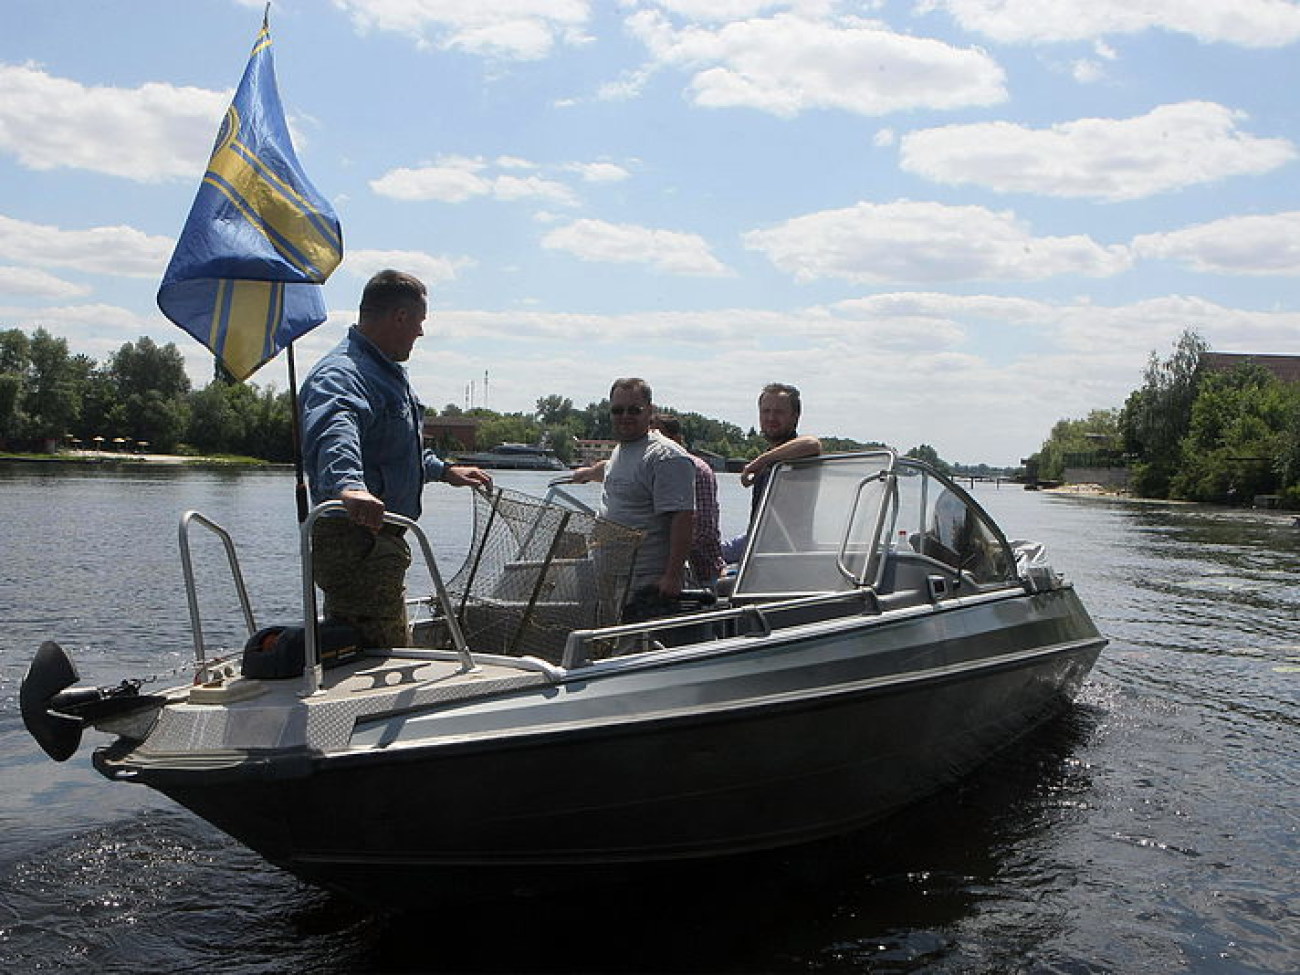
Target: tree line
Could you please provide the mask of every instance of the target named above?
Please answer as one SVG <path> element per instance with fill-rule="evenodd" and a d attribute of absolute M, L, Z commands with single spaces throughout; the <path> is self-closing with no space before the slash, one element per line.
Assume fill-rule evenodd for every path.
<path fill-rule="evenodd" d="M 1230 371 L 1211 371 L 1203 363 L 1209 345 L 1195 330 L 1185 329 L 1165 359 L 1153 351 L 1143 374 L 1143 385 L 1129 395 L 1122 407 L 1094 411 L 1082 419 L 1061 419 L 1027 466 L 1031 475 L 1043 480 L 1060 480 L 1066 467 L 1128 466 L 1130 491 L 1142 497 L 1229 503 L 1249 502 L 1259 495 L 1276 496 L 1284 507 L 1300 507 L 1300 383 L 1282 381 L 1258 363 L 1248 361 Z"/>
<path fill-rule="evenodd" d="M 30 336 L 18 329 L 0 331 L 0 449 L 46 452 L 79 443 L 87 447 L 125 442 L 158 453 L 238 455 L 272 461 L 292 460 L 291 407 L 288 394 L 234 382 L 219 373 L 205 389 L 193 391 L 180 350 L 172 342 L 161 347 L 147 336 L 125 344 L 102 364 L 83 354 L 70 354 L 66 341 L 38 327 Z"/>
<path fill-rule="evenodd" d="M 218 364 L 208 385 L 195 391 L 185 371 L 183 357 L 174 343 L 159 345 L 148 337 L 125 343 L 103 363 L 69 350 L 66 340 L 38 327 L 30 335 L 18 329 L 0 330 L 0 451 L 46 452 L 75 446 L 112 448 L 115 441 L 149 452 L 189 455 L 246 457 L 272 462 L 292 462 L 292 398 L 288 391 L 233 381 Z M 578 408 L 569 397 L 551 393 L 537 399 L 533 413 L 500 413 L 485 408 L 461 409 L 450 402 L 435 414 L 475 418 L 477 451 L 505 443 L 545 444 L 565 463 L 577 463 L 577 440 L 612 438 L 607 398 Z M 752 459 L 768 447 L 760 432 L 691 411 L 663 408 L 679 418 L 686 443 L 697 452 L 708 451 L 727 458 Z M 826 451 L 836 452 L 884 446 L 845 438 L 822 438 Z M 945 471 L 953 470 L 930 445 L 922 444 L 906 452 Z M 982 475 L 1007 473 L 981 465 L 961 472 Z M 460 443 L 437 443 L 443 454 L 454 454 Z"/>

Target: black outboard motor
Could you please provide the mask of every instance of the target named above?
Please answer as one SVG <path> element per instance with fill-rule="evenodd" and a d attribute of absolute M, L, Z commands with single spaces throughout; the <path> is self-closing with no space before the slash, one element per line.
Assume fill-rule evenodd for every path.
<path fill-rule="evenodd" d="M 139 694 L 140 681 L 123 681 L 116 687 L 75 686 L 80 678 L 74 663 L 57 643 L 46 641 L 40 646 L 20 687 L 20 706 L 24 724 L 40 746 L 53 760 L 61 762 L 72 756 L 79 746 L 83 729 L 88 725 L 135 710 L 161 705 L 163 697 Z"/>

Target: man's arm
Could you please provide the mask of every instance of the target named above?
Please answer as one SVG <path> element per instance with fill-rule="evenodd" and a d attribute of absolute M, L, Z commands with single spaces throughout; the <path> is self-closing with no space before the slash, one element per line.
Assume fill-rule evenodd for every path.
<path fill-rule="evenodd" d="M 719 507 L 717 499 L 716 479 L 712 475 L 704 476 L 697 474 L 696 485 L 696 502 L 692 557 L 699 565 L 691 564 L 694 572 L 704 580 L 716 576 L 723 562 L 719 526 Z"/>
<path fill-rule="evenodd" d="M 808 457 L 821 455 L 822 445 L 817 436 L 803 435 L 792 439 L 784 443 L 771 448 L 746 464 L 741 473 L 741 482 L 743 486 L 751 486 L 756 478 L 766 470 L 777 463 Z"/>
<path fill-rule="evenodd" d="M 658 583 L 658 588 L 661 595 L 670 598 L 677 598 L 682 590 L 684 567 L 692 544 L 694 528 L 694 512 L 690 510 L 675 512 L 670 523 L 669 538 L 669 549 L 663 573 Z"/>
<path fill-rule="evenodd" d="M 608 461 L 602 459 L 592 465 L 575 469 L 571 472 L 569 480 L 573 483 L 603 482 Z"/>
<path fill-rule="evenodd" d="M 492 485 L 492 480 L 489 473 L 477 467 L 457 465 L 448 465 L 443 472 L 441 480 L 445 483 L 455 486 L 481 487 L 491 489 Z"/>
<path fill-rule="evenodd" d="M 382 501 L 368 490 L 365 483 L 361 444 L 361 430 L 368 408 L 364 393 L 355 377 L 345 370 L 336 368 L 322 371 L 310 377 L 301 390 L 301 401 L 305 469 L 319 500 L 336 499 L 342 501 L 349 520 L 358 525 L 378 532 L 385 508 Z"/>

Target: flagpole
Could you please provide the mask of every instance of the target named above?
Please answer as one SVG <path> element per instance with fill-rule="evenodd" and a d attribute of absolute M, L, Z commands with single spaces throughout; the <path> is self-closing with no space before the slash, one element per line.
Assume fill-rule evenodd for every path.
<path fill-rule="evenodd" d="M 296 376 L 296 367 L 294 351 L 294 345 L 291 341 L 287 347 L 287 358 L 290 393 L 292 442 L 296 483 L 295 490 L 298 520 L 300 524 L 306 521 L 309 511 L 307 487 L 305 481 L 301 423 L 298 400 L 298 386 Z"/>

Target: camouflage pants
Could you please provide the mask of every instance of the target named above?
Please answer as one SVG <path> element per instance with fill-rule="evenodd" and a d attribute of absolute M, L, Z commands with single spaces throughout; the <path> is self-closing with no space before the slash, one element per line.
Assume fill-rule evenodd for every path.
<path fill-rule="evenodd" d="M 314 580 L 324 595 L 323 615 L 328 620 L 349 624 L 359 631 L 364 646 L 383 647 L 406 646 L 409 642 L 405 602 L 405 575 L 411 563 L 411 553 L 406 541 L 389 526 L 376 535 L 342 518 L 322 518 L 314 524 L 312 565 Z"/>

